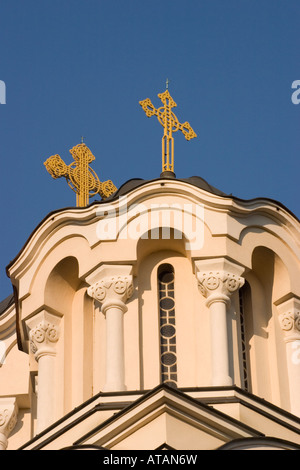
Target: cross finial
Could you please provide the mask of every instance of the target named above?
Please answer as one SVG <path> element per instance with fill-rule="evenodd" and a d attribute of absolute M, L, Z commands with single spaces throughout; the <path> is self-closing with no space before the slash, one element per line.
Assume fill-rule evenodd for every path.
<path fill-rule="evenodd" d="M 67 166 L 60 156 L 56 154 L 47 159 L 44 163 L 47 170 L 53 178 L 65 177 L 70 187 L 76 194 L 76 203 L 77 207 L 86 207 L 89 203 L 89 197 L 99 194 L 104 199 L 113 194 L 117 189 L 114 185 L 111 180 L 106 181 L 102 183 L 95 172 L 91 169 L 89 165 L 95 158 L 91 151 L 83 142 L 83 136 L 81 139 L 81 143 L 71 149 L 70 152 L 74 160 L 71 164 Z"/>
<path fill-rule="evenodd" d="M 170 95 L 168 89 L 169 80 L 167 78 L 166 84 L 167 88 L 165 92 L 157 95 L 162 100 L 163 106 L 157 109 L 153 105 L 149 98 L 139 102 L 148 117 L 156 115 L 160 123 L 164 128 L 164 134 L 162 140 L 162 176 L 175 176 L 174 171 L 174 139 L 172 133 L 180 130 L 184 135 L 187 141 L 197 136 L 196 134 L 188 122 L 180 123 L 179 122 L 176 116 L 172 111 L 172 108 L 177 106 L 177 105 Z"/>
<path fill-rule="evenodd" d="M 84 143 L 84 136 L 81 136 L 81 143 Z"/>
<path fill-rule="evenodd" d="M 169 80 L 167 77 L 166 82 L 166 89 L 168 89 L 169 85 Z"/>

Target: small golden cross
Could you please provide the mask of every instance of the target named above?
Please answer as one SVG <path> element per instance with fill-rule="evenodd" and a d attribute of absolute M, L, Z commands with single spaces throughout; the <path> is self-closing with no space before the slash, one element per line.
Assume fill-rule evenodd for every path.
<path fill-rule="evenodd" d="M 88 166 L 95 158 L 88 147 L 82 142 L 71 149 L 70 152 L 74 160 L 68 167 L 59 155 L 54 155 L 48 158 L 44 163 L 47 170 L 54 179 L 62 177 L 66 178 L 67 182 L 70 187 L 76 194 L 76 203 L 77 207 L 86 207 L 89 203 L 89 197 L 99 194 L 104 199 L 113 194 L 117 189 L 110 180 L 102 183 L 93 169 Z"/>
<path fill-rule="evenodd" d="M 181 124 L 174 113 L 172 112 L 172 108 L 177 106 L 177 105 L 170 95 L 168 89 L 163 93 L 158 94 L 158 97 L 162 100 L 163 106 L 157 109 L 153 105 L 149 98 L 139 102 L 145 112 L 147 117 L 151 117 L 155 114 L 159 122 L 164 128 L 164 134 L 162 140 L 162 172 L 172 172 L 174 175 L 174 139 L 172 135 L 175 132 L 179 130 L 185 135 L 186 141 L 198 136 L 196 134 L 188 122 Z M 167 78 L 167 88 L 169 83 Z"/>

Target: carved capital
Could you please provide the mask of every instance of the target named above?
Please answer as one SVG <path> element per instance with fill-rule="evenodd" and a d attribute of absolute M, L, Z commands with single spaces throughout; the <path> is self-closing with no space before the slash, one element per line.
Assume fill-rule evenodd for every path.
<path fill-rule="evenodd" d="M 291 298 L 282 302 L 278 301 L 276 305 L 278 309 L 279 315 L 278 317 L 280 326 L 283 331 L 285 335 L 285 339 L 287 342 L 296 340 L 300 340 L 300 300 L 296 297 L 291 297 Z"/>
<path fill-rule="evenodd" d="M 16 398 L 2 398 L 0 401 L 0 448 L 5 449 L 7 446 L 7 439 L 15 426 L 17 422 L 18 408 L 16 401 Z"/>
<path fill-rule="evenodd" d="M 107 308 L 115 306 L 121 308 L 124 312 L 126 309 L 125 304 L 133 294 L 132 266 L 124 265 L 102 265 L 86 278 L 86 281 L 91 285 L 87 290 L 87 294 L 102 304 L 102 310 L 104 314 Z"/>
<path fill-rule="evenodd" d="M 98 281 L 88 288 L 88 294 L 96 300 L 102 303 L 106 302 L 114 303 L 114 301 L 125 303 L 131 296 L 133 292 L 133 285 L 132 276 L 127 276 L 117 275 L 119 276 L 106 277 Z"/>
<path fill-rule="evenodd" d="M 230 297 L 234 292 L 242 287 L 245 281 L 241 275 L 244 271 L 243 267 L 234 263 L 233 263 L 225 258 L 212 258 L 214 259 L 200 260 L 195 260 L 195 266 L 199 289 L 203 296 L 208 299 L 208 303 L 214 300 L 219 300 L 228 303 L 230 299 Z"/>
<path fill-rule="evenodd" d="M 279 315 L 279 319 L 281 328 L 285 331 L 290 331 L 292 330 L 298 333 L 300 333 L 300 311 L 289 311 Z"/>
<path fill-rule="evenodd" d="M 56 355 L 56 349 L 55 347 L 60 335 L 59 322 L 59 318 L 54 315 L 44 311 L 38 314 L 26 322 L 30 343 L 30 349 L 35 355 L 36 360 L 39 360 L 40 357 L 44 355 Z"/>
<path fill-rule="evenodd" d="M 221 294 L 228 297 L 234 292 L 243 286 L 244 282 L 243 278 L 234 274 L 230 272 L 220 271 L 208 271 L 206 272 L 201 272 L 197 273 L 198 285 L 199 289 L 203 296 L 207 298 L 214 294 Z"/>

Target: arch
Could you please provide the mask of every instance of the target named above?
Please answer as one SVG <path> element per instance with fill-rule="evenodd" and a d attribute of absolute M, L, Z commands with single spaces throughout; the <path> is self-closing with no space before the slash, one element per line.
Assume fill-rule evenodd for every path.
<path fill-rule="evenodd" d="M 161 251 L 172 251 L 176 252 L 182 256 L 189 257 L 189 254 L 186 250 L 186 246 L 187 240 L 182 232 L 172 228 L 168 228 L 168 238 L 163 238 L 164 231 L 164 227 L 160 227 L 156 229 L 155 228 L 155 232 L 150 231 L 145 232 L 139 239 L 136 246 L 136 258 L 139 265 L 143 259 L 153 253 Z"/>
<path fill-rule="evenodd" d="M 244 334 L 249 373 L 248 377 L 251 384 L 251 392 L 263 397 L 276 404 L 289 409 L 287 366 L 285 356 L 283 339 L 278 322 L 278 313 L 275 305 L 277 300 L 291 292 L 291 283 L 290 274 L 287 267 L 278 254 L 268 247 L 257 244 L 252 251 L 251 269 L 245 273 L 246 287 L 240 292 L 244 297 Z"/>
<path fill-rule="evenodd" d="M 45 305 L 59 312 L 64 315 L 71 309 L 74 295 L 80 283 L 78 275 L 79 266 L 78 265 L 78 260 L 72 256 L 68 256 L 57 263 L 57 265 L 53 268 L 48 277 L 45 287 L 44 295 Z"/>
<path fill-rule="evenodd" d="M 201 365 L 209 362 L 209 316 L 201 314 L 205 301 L 199 294 L 196 277 L 193 272 L 192 262 L 185 248 L 184 234 L 180 237 L 176 237 L 176 231 L 171 232 L 171 239 L 139 239 L 137 246 L 137 257 L 138 261 L 135 269 L 138 297 L 139 346 L 140 356 L 140 372 L 141 388 L 149 389 L 158 385 L 161 381 L 160 341 L 158 276 L 162 265 L 168 264 L 174 268 L 175 276 L 176 333 L 177 383 L 178 387 L 190 386 L 195 383 L 201 385 L 208 382 L 210 371 Z M 185 367 L 188 362 L 189 367 Z M 200 340 L 199 336 L 204 339 Z"/>
<path fill-rule="evenodd" d="M 300 289 L 298 281 L 298 275 L 300 264 L 300 260 L 296 250 L 293 249 L 294 242 L 292 238 L 290 246 L 284 238 L 281 239 L 277 234 L 270 232 L 266 227 L 255 227 L 251 226 L 246 228 L 241 232 L 240 243 L 242 249 L 241 254 L 240 262 L 246 266 L 253 270 L 253 258 L 258 250 L 264 250 L 272 252 L 276 255 L 276 263 L 282 263 L 286 271 L 285 278 L 289 280 L 289 289 L 297 295 L 300 295 Z M 279 266 L 276 266 L 278 272 Z"/>
<path fill-rule="evenodd" d="M 203 246 L 205 237 L 203 232 L 210 232 L 208 227 L 204 220 L 204 205 L 190 201 L 169 203 L 171 202 L 167 195 L 161 197 L 158 204 L 156 197 L 146 203 L 138 203 L 131 206 L 125 216 L 120 215 L 117 221 L 115 217 L 110 217 L 110 222 L 112 225 L 107 231 L 114 234 L 115 239 L 128 239 L 135 240 L 137 244 L 141 239 L 171 239 L 171 231 L 184 239 L 185 245 L 185 251 L 191 251 L 200 250 Z"/>
<path fill-rule="evenodd" d="M 58 416 L 64 414 L 92 396 L 93 378 L 93 354 L 91 337 L 93 336 L 93 302 L 86 294 L 86 283 L 79 278 L 79 266 L 78 259 L 73 256 L 67 256 L 57 263 L 50 272 L 45 286 L 44 297 L 44 303 L 46 308 L 62 317 L 60 327 L 61 332 L 57 347 L 57 378 Z"/>

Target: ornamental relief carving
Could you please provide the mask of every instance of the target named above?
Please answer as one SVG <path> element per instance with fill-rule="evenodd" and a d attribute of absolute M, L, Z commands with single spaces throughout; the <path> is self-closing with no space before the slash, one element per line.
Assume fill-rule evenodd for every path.
<path fill-rule="evenodd" d="M 50 345 L 57 342 L 59 338 L 59 329 L 57 325 L 53 324 L 43 320 L 37 326 L 30 330 L 29 336 L 30 338 L 30 345 L 32 353 L 36 353 L 40 346 L 45 344 Z"/>
<path fill-rule="evenodd" d="M 89 295 L 100 302 L 103 302 L 107 297 L 114 298 L 114 297 L 125 302 L 130 298 L 133 292 L 133 284 L 131 276 L 111 276 L 103 279 L 90 286 L 87 291 Z"/>
<path fill-rule="evenodd" d="M 17 422 L 17 413 L 16 409 L 11 410 L 7 409 L 2 410 L 4 411 L 0 411 L 0 432 L 8 436 L 15 426 Z"/>
<path fill-rule="evenodd" d="M 300 311 L 290 311 L 280 314 L 279 319 L 280 325 L 283 330 L 287 332 L 293 330 L 297 330 L 295 331 L 300 332 Z"/>
<path fill-rule="evenodd" d="M 221 292 L 224 294 L 230 295 L 235 291 L 243 286 L 244 282 L 243 278 L 229 272 L 217 271 L 212 271 L 210 272 L 200 272 L 197 274 L 198 280 L 198 285 L 199 289 L 203 296 L 207 297 L 211 294 L 215 292 Z"/>

